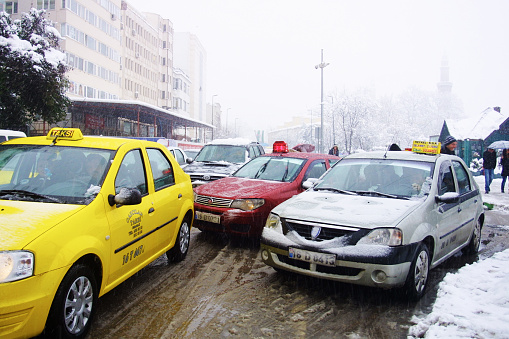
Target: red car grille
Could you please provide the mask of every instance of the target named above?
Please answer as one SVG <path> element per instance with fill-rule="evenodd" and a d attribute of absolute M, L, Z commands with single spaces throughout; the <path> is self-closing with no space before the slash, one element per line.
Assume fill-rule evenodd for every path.
<path fill-rule="evenodd" d="M 216 207 L 229 208 L 230 206 L 233 201 L 234 200 L 221 198 L 202 195 L 196 195 L 195 202 L 202 205 Z"/>

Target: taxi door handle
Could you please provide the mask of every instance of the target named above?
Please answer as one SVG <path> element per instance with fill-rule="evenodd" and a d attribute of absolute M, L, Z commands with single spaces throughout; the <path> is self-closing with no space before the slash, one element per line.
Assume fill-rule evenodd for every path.
<path fill-rule="evenodd" d="M 148 211 L 149 214 L 154 212 L 155 210 L 152 206 Z"/>
<path fill-rule="evenodd" d="M 460 206 L 458 206 L 458 213 L 462 211 L 462 210 Z"/>
<path fill-rule="evenodd" d="M 182 194 L 178 194 L 178 197 L 179 199 L 182 198 Z"/>

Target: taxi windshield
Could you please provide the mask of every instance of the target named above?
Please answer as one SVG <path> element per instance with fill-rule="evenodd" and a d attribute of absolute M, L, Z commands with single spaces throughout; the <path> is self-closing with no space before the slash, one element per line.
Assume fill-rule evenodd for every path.
<path fill-rule="evenodd" d="M 432 175 L 434 167 L 432 163 L 415 161 L 389 160 L 365 159 L 344 159 L 338 163 L 326 173 L 319 184 L 314 187 L 317 190 L 327 190 L 367 195 L 403 198 L 421 197 L 428 194 L 431 186 Z"/>
<path fill-rule="evenodd" d="M 110 162 L 114 155 L 114 151 L 109 150 L 75 147 L 48 146 L 34 145 L 1 145 L 0 150 L 0 200 L 7 200 L 31 201 L 82 204 L 89 204 L 99 192 Z"/>
<path fill-rule="evenodd" d="M 254 159 L 249 162 L 232 175 L 232 176 L 254 179 L 288 182 L 292 182 L 300 172 L 302 167 L 306 160 L 304 159 L 285 157 L 280 157 L 262 156 Z"/>

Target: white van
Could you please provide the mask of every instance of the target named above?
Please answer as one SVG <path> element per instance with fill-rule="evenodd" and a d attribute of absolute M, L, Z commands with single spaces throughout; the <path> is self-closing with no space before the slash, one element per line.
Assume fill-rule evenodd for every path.
<path fill-rule="evenodd" d="M 26 135 L 24 132 L 18 131 L 8 130 L 0 129 L 0 142 L 2 142 L 13 139 L 22 137 L 26 137 Z"/>

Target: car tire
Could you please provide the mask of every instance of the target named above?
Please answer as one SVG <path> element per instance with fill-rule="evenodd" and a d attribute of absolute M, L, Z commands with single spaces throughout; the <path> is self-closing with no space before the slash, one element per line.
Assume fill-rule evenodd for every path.
<path fill-rule="evenodd" d="M 468 254 L 476 254 L 478 253 L 481 241 L 481 236 L 482 224 L 480 219 L 478 219 L 473 229 L 470 242 L 469 243 L 463 250 L 463 253 Z"/>
<path fill-rule="evenodd" d="M 176 241 L 174 247 L 166 252 L 167 256 L 169 262 L 179 262 L 183 260 L 186 256 L 189 248 L 190 240 L 190 225 L 189 221 L 186 217 L 182 223 L 179 229 Z"/>
<path fill-rule="evenodd" d="M 44 336 L 48 338 L 85 338 L 91 326 L 96 307 L 95 308 L 98 297 L 98 291 L 96 279 L 92 271 L 88 266 L 81 264 L 76 264 L 67 272 L 58 289 L 52 304 L 46 325 Z"/>
<path fill-rule="evenodd" d="M 424 294 L 428 283 L 430 262 L 430 257 L 429 250 L 427 244 L 421 243 L 411 264 L 409 272 L 407 278 L 405 286 L 406 296 L 411 300 L 417 300 L 421 298 Z"/>

